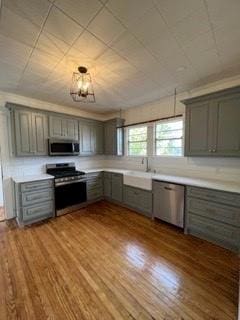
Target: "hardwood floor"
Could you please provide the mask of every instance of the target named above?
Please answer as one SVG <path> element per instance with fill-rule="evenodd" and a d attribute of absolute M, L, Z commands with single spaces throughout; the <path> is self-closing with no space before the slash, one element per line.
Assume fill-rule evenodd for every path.
<path fill-rule="evenodd" d="M 235 254 L 196 238 L 184 235 L 178 229 L 153 221 L 124 208 L 105 202 L 100 202 L 74 213 L 50 220 L 44 223 L 23 229 L 17 228 L 14 223 L 5 222 L 0 224 L 0 319 L 42 319 L 90 319 L 99 319 L 104 320 L 117 319 L 191 319 L 198 320 L 206 319 L 225 320 L 237 318 L 237 313 L 239 260 Z"/>

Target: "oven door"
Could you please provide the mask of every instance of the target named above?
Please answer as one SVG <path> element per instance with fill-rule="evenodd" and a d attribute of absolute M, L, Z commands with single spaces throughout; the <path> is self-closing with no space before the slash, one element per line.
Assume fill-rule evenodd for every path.
<path fill-rule="evenodd" d="M 68 182 L 64 182 L 55 186 L 55 200 L 56 214 L 57 216 L 78 210 L 80 208 L 85 206 L 86 204 L 87 197 L 86 192 L 86 181 L 70 181 Z"/>

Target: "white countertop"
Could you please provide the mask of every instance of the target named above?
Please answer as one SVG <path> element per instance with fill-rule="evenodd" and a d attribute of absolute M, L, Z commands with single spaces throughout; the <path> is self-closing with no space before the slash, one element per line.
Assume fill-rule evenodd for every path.
<path fill-rule="evenodd" d="M 240 193 L 240 182 L 232 181 L 226 181 L 218 179 L 208 178 L 204 178 L 192 177 L 176 175 L 172 175 L 156 173 L 143 173 L 147 175 L 153 180 L 163 181 L 175 183 L 189 186 L 193 186 L 206 188 L 211 189 L 224 191 L 236 193 Z M 140 174 L 144 171 L 139 171 L 123 169 L 109 168 L 99 168 L 95 169 L 87 169 L 82 171 L 88 173 L 104 171 L 109 172 L 113 172 L 117 173 L 126 174 L 130 171 L 134 171 L 136 176 L 138 171 Z"/>
<path fill-rule="evenodd" d="M 12 177 L 12 180 L 16 183 L 21 183 L 37 181 L 51 179 L 55 178 L 51 175 L 47 174 L 41 174 L 39 175 L 32 175 L 18 176 Z"/>
<path fill-rule="evenodd" d="M 240 182 L 232 181 L 226 181 L 218 179 L 208 178 L 202 178 L 185 176 L 175 175 L 162 174 L 158 173 L 144 173 L 144 175 L 150 176 L 148 177 L 153 180 L 164 181 L 172 183 L 182 184 L 183 185 L 201 187 L 211 189 L 219 190 L 236 193 L 240 193 Z M 54 178 L 53 176 L 46 174 L 42 174 L 38 175 L 32 175 L 18 176 L 12 177 L 13 181 L 17 183 L 21 183 L 35 181 L 50 179 Z M 95 168 L 91 169 L 80 169 L 86 173 L 100 172 L 104 171 L 107 172 L 111 172 L 123 174 L 127 174 L 131 171 L 134 171 L 136 177 L 138 172 L 140 177 L 143 171 L 138 171 L 125 169 L 109 168 Z"/>

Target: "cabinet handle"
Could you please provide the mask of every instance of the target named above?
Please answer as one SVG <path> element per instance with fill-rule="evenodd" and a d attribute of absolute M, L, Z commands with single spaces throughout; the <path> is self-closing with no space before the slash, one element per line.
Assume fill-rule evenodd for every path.
<path fill-rule="evenodd" d="M 210 149 L 207 151 L 212 152 L 212 150 Z"/>
<path fill-rule="evenodd" d="M 213 149 L 212 152 L 216 152 L 216 149 Z"/>

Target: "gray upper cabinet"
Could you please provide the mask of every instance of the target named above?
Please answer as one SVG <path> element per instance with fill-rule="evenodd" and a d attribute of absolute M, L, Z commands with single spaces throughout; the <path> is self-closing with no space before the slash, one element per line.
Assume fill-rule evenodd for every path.
<path fill-rule="evenodd" d="M 186 106 L 185 142 L 185 156 L 240 156 L 240 87 L 236 88 L 230 89 L 200 97 L 186 100 L 184 102 Z"/>
<path fill-rule="evenodd" d="M 48 119 L 46 114 L 34 112 L 22 109 L 13 109 L 13 118 L 15 138 L 15 152 L 17 156 L 48 155 L 48 146 L 47 142 L 48 136 Z"/>
<path fill-rule="evenodd" d="M 50 138 L 68 139 L 71 140 L 78 140 L 78 120 L 62 116 L 50 115 L 49 120 L 49 124 Z"/>
<path fill-rule="evenodd" d="M 102 154 L 103 152 L 103 127 L 101 123 L 93 121 L 82 120 L 80 121 L 79 122 L 79 128 L 80 150 L 80 155 L 84 155 L 88 156 L 91 155 Z"/>
<path fill-rule="evenodd" d="M 104 153 L 107 155 L 119 155 L 119 156 L 123 155 L 123 134 L 124 136 L 122 125 L 123 127 L 124 121 L 125 120 L 118 118 L 114 119 L 112 119 L 104 123 Z"/>
<path fill-rule="evenodd" d="M 218 154 L 233 156 L 240 156 L 240 94 L 236 95 L 233 95 L 229 97 L 224 98 L 216 102 L 217 114 L 217 120 L 216 131 L 217 131 L 215 135 L 216 139 L 215 144 L 215 149 Z"/>

